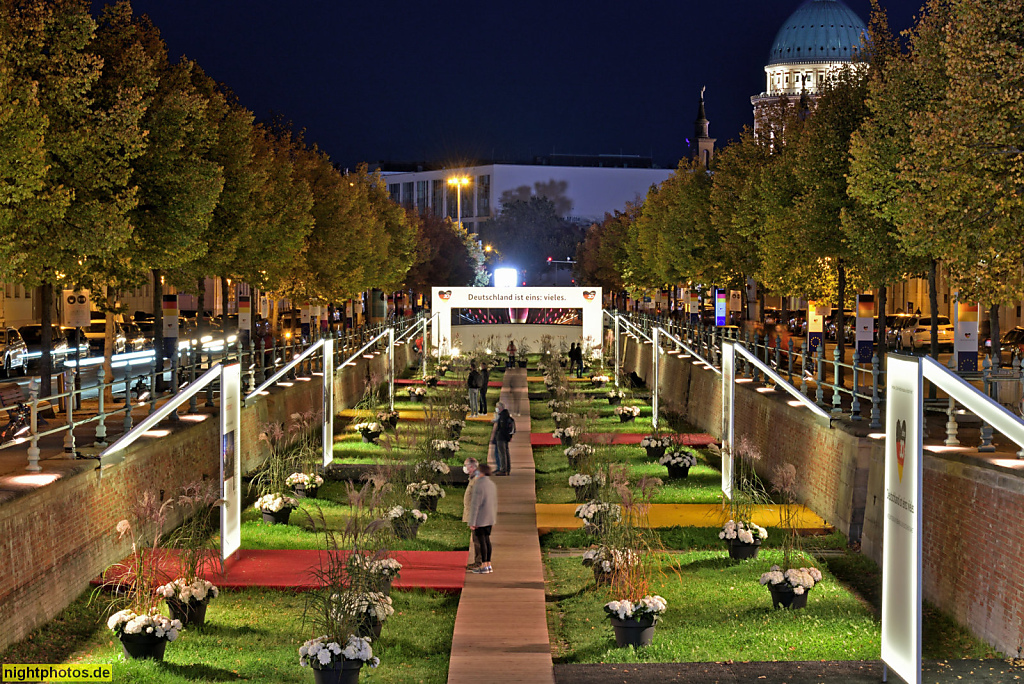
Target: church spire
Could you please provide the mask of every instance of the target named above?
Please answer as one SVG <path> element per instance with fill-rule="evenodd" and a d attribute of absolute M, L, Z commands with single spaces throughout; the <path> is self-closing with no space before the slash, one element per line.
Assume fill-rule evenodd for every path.
<path fill-rule="evenodd" d="M 705 86 L 701 91 L 698 113 L 695 123 L 695 130 L 696 146 L 698 157 L 707 170 L 710 166 L 711 160 L 713 156 L 715 139 L 709 136 L 709 122 L 706 116 L 704 98 Z"/>

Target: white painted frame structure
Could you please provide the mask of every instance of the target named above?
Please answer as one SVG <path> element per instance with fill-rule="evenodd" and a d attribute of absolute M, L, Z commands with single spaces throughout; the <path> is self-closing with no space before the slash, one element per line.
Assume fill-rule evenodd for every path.
<path fill-rule="evenodd" d="M 437 321 L 431 328 L 431 346 L 439 356 L 450 354 L 452 349 L 451 312 L 452 308 L 564 308 L 581 309 L 583 343 L 591 345 L 595 359 L 600 357 L 603 337 L 602 318 L 602 287 L 528 287 L 506 288 L 482 287 L 432 287 L 431 317 L 437 316 Z"/>
<path fill-rule="evenodd" d="M 883 533 L 881 659 L 885 665 L 910 684 L 921 684 L 922 635 L 921 631 L 923 486 L 923 412 L 924 380 L 928 380 L 1024 449 L 1024 423 L 1005 408 L 931 358 L 890 353 L 887 358 L 887 380 L 884 523 Z M 904 451 L 904 463 L 899 462 L 899 451 Z M 911 460 L 909 477 L 906 460 Z"/>

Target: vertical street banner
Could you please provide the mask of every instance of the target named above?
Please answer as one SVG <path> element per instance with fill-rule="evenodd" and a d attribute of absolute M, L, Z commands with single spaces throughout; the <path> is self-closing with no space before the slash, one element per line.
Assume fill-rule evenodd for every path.
<path fill-rule="evenodd" d="M 333 339 L 327 336 L 322 342 L 323 368 L 322 415 L 323 415 L 322 448 L 323 466 L 328 466 L 333 460 L 334 430 L 334 366 Z"/>
<path fill-rule="evenodd" d="M 813 301 L 809 301 L 807 309 L 807 346 L 809 355 L 817 352 L 818 348 L 822 346 L 824 341 L 824 320 L 826 308 Z"/>
<path fill-rule="evenodd" d="M 163 337 L 166 339 L 177 339 L 179 336 L 179 307 L 177 294 L 163 294 L 163 301 L 162 311 L 163 319 Z"/>
<path fill-rule="evenodd" d="M 695 291 L 691 291 L 689 294 L 689 312 L 692 324 L 697 326 L 700 322 L 700 313 L 699 292 Z"/>
<path fill-rule="evenodd" d="M 63 289 L 62 325 L 77 328 L 87 328 L 91 325 L 90 296 L 88 290 L 75 290 Z"/>
<path fill-rule="evenodd" d="M 742 312 L 742 292 L 735 290 L 729 290 L 729 312 Z"/>
<path fill-rule="evenodd" d="M 715 306 L 716 326 L 721 327 L 727 325 L 728 318 L 727 303 L 727 292 L 723 289 L 715 289 Z"/>
<path fill-rule="evenodd" d="M 733 494 L 733 475 L 735 424 L 734 406 L 735 392 L 735 346 L 733 342 L 723 341 L 722 348 L 721 366 L 722 376 L 722 428 L 721 471 L 722 477 L 721 486 L 723 494 L 726 498 L 731 499 Z"/>
<path fill-rule="evenodd" d="M 300 324 L 301 336 L 303 340 L 308 340 L 310 337 L 310 322 L 312 311 L 311 303 L 307 302 L 302 306 L 300 308 Z"/>
<path fill-rule="evenodd" d="M 858 363 L 870 363 L 874 349 L 874 329 L 875 307 L 874 296 L 870 294 L 860 294 L 857 299 L 856 324 L 856 346 L 858 357 Z"/>
<path fill-rule="evenodd" d="M 886 443 L 885 447 L 883 531 L 881 659 L 908 684 L 921 684 L 921 622 L 922 478 L 923 376 L 921 362 L 915 358 L 889 354 L 887 360 Z"/>
<path fill-rule="evenodd" d="M 957 315 L 954 340 L 954 351 L 958 372 L 977 372 L 978 368 L 979 344 L 978 336 L 979 332 L 979 317 L 980 307 L 979 303 L 957 302 L 956 307 Z"/>
<path fill-rule="evenodd" d="M 251 295 L 238 295 L 238 329 L 246 333 L 251 329 L 252 324 L 251 303 Z"/>
<path fill-rule="evenodd" d="M 221 498 L 225 499 L 221 507 L 221 557 L 222 561 L 234 554 L 241 547 L 241 501 L 243 497 L 240 458 L 241 371 L 239 364 L 234 363 L 221 366 L 221 417 L 220 444 Z"/>

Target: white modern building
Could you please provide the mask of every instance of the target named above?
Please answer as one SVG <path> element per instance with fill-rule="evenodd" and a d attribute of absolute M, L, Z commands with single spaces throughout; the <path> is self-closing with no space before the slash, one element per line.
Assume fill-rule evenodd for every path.
<path fill-rule="evenodd" d="M 624 209 L 626 203 L 644 199 L 651 186 L 659 184 L 668 178 L 675 169 L 662 169 L 613 166 L 621 157 L 607 157 L 609 166 L 599 166 L 494 164 L 402 173 L 384 172 L 391 198 L 402 205 L 458 220 L 461 192 L 461 216 L 464 225 L 469 232 L 477 232 L 477 225 L 498 215 L 503 201 L 543 196 L 554 202 L 557 212 L 564 218 L 586 224 L 602 220 L 605 214 Z M 460 188 L 449 184 L 448 178 L 468 177 L 469 183 Z M 602 159 L 590 157 L 589 162 Z"/>

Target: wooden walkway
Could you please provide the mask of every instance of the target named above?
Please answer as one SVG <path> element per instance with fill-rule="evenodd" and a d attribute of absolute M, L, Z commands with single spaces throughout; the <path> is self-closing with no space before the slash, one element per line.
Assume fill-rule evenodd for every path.
<path fill-rule="evenodd" d="M 546 622 L 543 568 L 536 519 L 535 469 L 530 441 L 530 423 L 525 370 L 516 369 L 505 373 L 501 398 L 509 407 L 516 421 L 517 432 L 510 445 L 512 475 L 495 479 L 498 491 L 498 520 L 492 531 L 492 574 L 468 574 L 459 604 L 454 630 L 448 678 L 449 684 L 473 684 L 501 682 L 521 682 L 535 684 L 554 684 L 554 676 Z"/>

